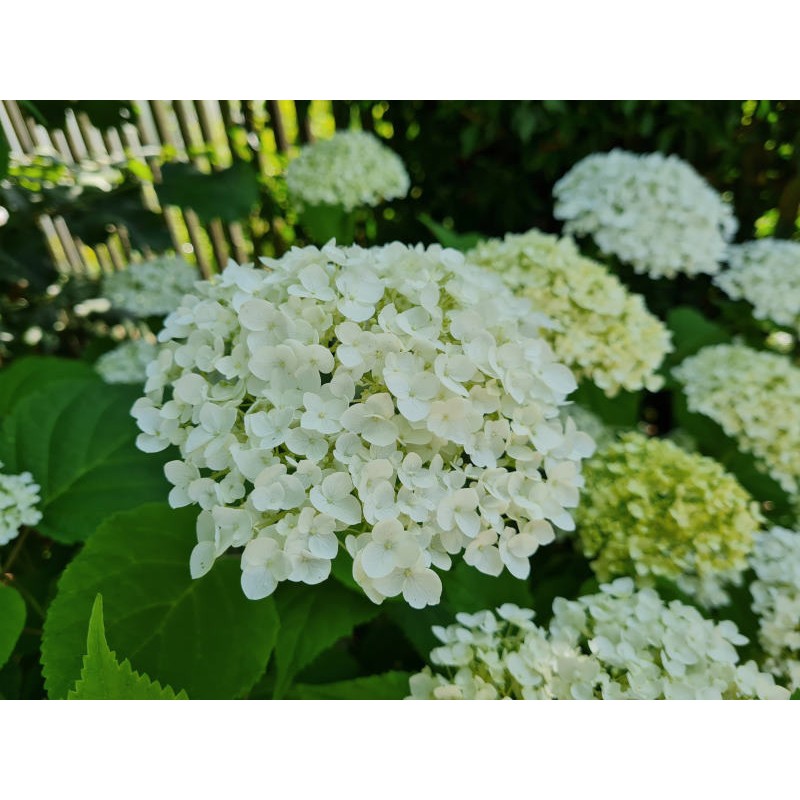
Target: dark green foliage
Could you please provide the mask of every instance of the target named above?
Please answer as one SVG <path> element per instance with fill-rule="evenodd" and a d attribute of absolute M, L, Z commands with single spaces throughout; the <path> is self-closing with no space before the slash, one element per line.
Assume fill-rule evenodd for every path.
<path fill-rule="evenodd" d="M 191 209 L 197 214 L 201 222 L 206 223 L 214 219 L 233 222 L 245 219 L 259 200 L 259 187 L 258 176 L 252 165 L 239 161 L 229 168 L 212 174 L 206 174 L 187 164 L 179 163 L 166 164 L 162 169 L 162 181 L 157 187 L 159 201 L 166 206 L 173 205 Z"/>
<path fill-rule="evenodd" d="M 63 575 L 43 628 L 42 659 L 48 694 L 52 698 L 63 698 L 79 675 L 85 643 L 86 622 L 97 594 L 103 594 L 107 636 L 111 647 L 129 658 L 133 668 L 158 681 L 182 688 L 194 699 L 234 698 L 246 694 L 264 672 L 278 633 L 279 621 L 272 598 L 253 603 L 245 598 L 238 588 L 239 564 L 237 558 L 222 558 L 202 580 L 192 581 L 187 560 L 195 540 L 196 509 L 171 510 L 162 504 L 150 504 L 111 518 L 97 530 Z"/>
<path fill-rule="evenodd" d="M 86 539 L 104 519 L 117 512 L 162 499 L 170 488 L 160 471 L 165 455 L 147 455 L 135 448 L 137 429 L 129 410 L 140 393 L 139 387 L 104 384 L 97 376 L 49 383 L 45 375 L 42 381 L 44 388 L 30 395 L 7 416 L 0 431 L 0 459 L 9 473 L 30 471 L 40 487 L 43 518 L 38 527 L 41 532 L 62 543 L 70 543 Z M 48 369 L 48 360 L 39 367 Z"/>

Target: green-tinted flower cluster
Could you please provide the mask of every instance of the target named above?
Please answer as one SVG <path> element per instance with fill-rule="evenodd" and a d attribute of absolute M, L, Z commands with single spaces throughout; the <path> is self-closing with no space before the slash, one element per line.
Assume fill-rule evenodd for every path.
<path fill-rule="evenodd" d="M 504 240 L 494 239 L 480 244 L 466 256 L 469 260 L 497 271 L 514 291 L 531 299 L 536 309 L 548 315 L 555 323 L 554 330 L 542 331 L 556 352 L 578 375 L 587 377 L 611 397 L 622 389 L 636 391 L 644 387 L 654 391 L 661 387 L 662 379 L 655 374 L 666 354 L 672 350 L 669 332 L 660 320 L 649 312 L 641 296 L 629 292 L 621 282 L 602 265 L 581 255 L 573 239 L 553 236 L 532 230 L 522 235 L 508 234 Z"/>
<path fill-rule="evenodd" d="M 637 576 L 643 584 L 657 575 L 674 580 L 687 575 L 702 579 L 743 569 L 761 520 L 757 505 L 737 481 L 712 459 L 683 451 L 670 441 L 645 437 L 637 433 L 627 433 L 619 441 L 601 449 L 584 467 L 585 487 L 577 517 L 582 547 L 599 579 L 606 580 L 622 575 Z"/>

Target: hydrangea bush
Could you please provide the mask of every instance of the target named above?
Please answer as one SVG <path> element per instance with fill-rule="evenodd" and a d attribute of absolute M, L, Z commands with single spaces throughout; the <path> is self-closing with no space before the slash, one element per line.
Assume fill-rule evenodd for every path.
<path fill-rule="evenodd" d="M 265 260 L 266 269 L 230 264 L 218 281 L 202 283 L 164 323 L 161 352 L 149 368 L 145 394 L 132 409 L 141 430 L 138 447 L 153 452 L 177 444 L 183 458 L 166 464 L 172 506 L 199 505 L 198 542 L 191 556 L 192 575 L 200 578 L 229 547 L 242 547 L 242 589 L 252 599 L 268 597 L 283 580 L 313 584 L 326 580 L 343 545 L 353 560 L 353 578 L 375 603 L 401 594 L 413 608 L 438 603 L 442 587 L 437 570 L 448 570 L 457 554 L 480 572 L 528 577 L 530 556 L 554 539 L 553 526 L 570 530 L 581 484 L 580 461 L 594 450 L 590 438 L 559 418 L 559 408 L 577 384 L 539 333 L 542 320 L 525 300 L 515 299 L 496 276 L 469 265 L 453 250 L 392 245 L 377 249 L 297 248 L 279 260 Z"/>
<path fill-rule="evenodd" d="M 718 605 L 727 598 L 716 584 L 743 570 L 761 520 L 758 506 L 732 475 L 728 474 L 718 462 L 694 453 L 688 453 L 668 440 L 647 437 L 631 432 L 601 449 L 585 465 L 586 488 L 576 515 L 581 546 L 599 579 L 605 580 L 622 575 L 633 575 L 644 581 L 660 576 L 676 580 L 706 603 Z"/>
<path fill-rule="evenodd" d="M 65 272 L 34 287 L 15 283 L 0 312 L 15 323 L 0 336 L 0 547 L 0 697 L 116 698 L 770 698 L 799 697 L 800 378 L 797 321 L 791 265 L 798 243 L 769 239 L 733 245 L 733 206 L 677 156 L 598 152 L 578 163 L 556 186 L 556 215 L 575 239 L 490 223 L 469 234 L 454 230 L 462 210 L 432 203 L 430 163 L 408 158 L 417 190 L 397 209 L 368 208 L 408 193 L 410 180 L 397 156 L 371 134 L 350 131 L 303 149 L 284 174 L 257 174 L 255 167 L 283 165 L 284 152 L 238 152 L 235 165 L 204 174 L 187 164 L 164 165 L 154 189 L 163 205 L 193 208 L 210 235 L 191 237 L 206 280 L 178 258 L 140 259 L 166 243 L 138 245 L 140 229 L 119 232 L 135 263 L 104 281 L 89 268 L 75 281 Z M 415 133 L 383 106 L 374 126 L 399 153 Z M 742 241 L 769 233 L 776 214 L 741 205 Z M 461 139 L 464 162 L 500 168 L 481 136 Z M 251 252 L 254 264 L 217 264 L 229 233 L 237 253 Z M 786 211 L 791 191 L 783 193 L 774 236 L 796 230 Z M 698 161 L 721 191 L 734 185 Z M 524 106 L 508 131 L 522 136 Z M 429 230 L 440 244 L 412 244 Z M 557 159 L 541 174 L 564 175 Z M 309 105 L 310 130 L 323 130 Z"/>
<path fill-rule="evenodd" d="M 554 185 L 555 217 L 565 221 L 564 231 L 569 234 L 590 235 L 603 253 L 614 255 L 631 265 L 636 272 L 655 278 L 674 278 L 679 272 L 692 276 L 702 273 L 716 274 L 725 260 L 728 244 L 739 227 L 732 208 L 688 163 L 673 155 L 668 156 L 658 153 L 640 155 L 617 149 L 609 152 L 592 154 L 579 162 Z"/>
<path fill-rule="evenodd" d="M 800 370 L 783 355 L 753 349 L 743 344 L 721 344 L 704 348 L 674 370 L 674 375 L 682 384 L 689 410 L 708 417 L 722 427 L 725 433 L 737 442 L 741 450 L 755 456 L 765 470 L 789 493 L 797 494 L 800 487 Z M 743 380 L 748 388 L 743 391 Z"/>
<path fill-rule="evenodd" d="M 800 329 L 800 243 L 769 238 L 731 246 L 728 251 L 729 268 L 714 277 L 714 283 L 734 300 L 744 299 L 753 306 L 753 316 L 760 320 L 769 320 L 781 326 Z"/>
<path fill-rule="evenodd" d="M 602 265 L 581 255 L 574 242 L 569 237 L 559 238 L 533 230 L 521 235 L 508 234 L 503 240 L 494 239 L 481 243 L 466 255 L 470 261 L 497 271 L 512 290 L 530 299 L 536 308 L 548 314 L 556 324 L 545 334 L 558 356 L 574 369 L 578 377 L 586 376 L 613 398 L 621 389 L 636 391 L 644 387 L 651 391 L 659 390 L 664 380 L 656 372 L 671 348 L 670 333 L 662 322 L 648 311 L 641 296 L 629 292 L 621 282 Z"/>
<path fill-rule="evenodd" d="M 706 620 L 697 609 L 677 601 L 666 603 L 652 589 L 635 590 L 632 579 L 624 578 L 600 586 L 600 592 L 571 601 L 559 597 L 553 604 L 553 618 L 546 628 L 533 623 L 534 612 L 507 603 L 496 610 L 457 615 L 457 623 L 446 628 L 437 625 L 433 632 L 443 645 L 431 651 L 430 662 L 446 671 L 445 675 L 427 669 L 410 679 L 411 698 L 421 699 L 786 699 L 789 691 L 776 685 L 772 675 L 760 671 L 753 660 L 741 665 L 736 648 L 747 641 L 732 622 Z"/>

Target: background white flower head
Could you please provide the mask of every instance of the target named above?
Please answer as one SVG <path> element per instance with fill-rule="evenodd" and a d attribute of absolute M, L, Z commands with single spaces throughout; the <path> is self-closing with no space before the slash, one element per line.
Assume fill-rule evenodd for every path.
<path fill-rule="evenodd" d="M 717 273 L 726 256 L 726 249 L 738 226 L 731 206 L 686 162 L 674 155 L 665 156 L 659 153 L 640 155 L 616 149 L 606 153 L 595 153 L 581 160 L 554 185 L 555 217 L 566 221 L 563 232 L 591 236 L 602 252 L 614 255 L 633 266 L 635 271 L 656 278 L 672 278 L 679 274 Z"/>
<path fill-rule="evenodd" d="M 102 288 L 103 296 L 108 299 L 113 307 L 139 317 L 163 316 L 173 311 L 186 293 L 190 292 L 199 276 L 197 270 L 180 257 L 165 256 L 130 264 L 124 269 L 105 276 Z"/>
<path fill-rule="evenodd" d="M 376 206 L 382 201 L 405 197 L 411 184 L 401 158 L 371 133 L 360 131 L 339 131 L 330 139 L 317 141 L 303 148 L 299 156 L 289 163 L 286 178 L 291 195 L 301 205 L 338 205 L 349 211 L 361 206 Z"/>
<path fill-rule="evenodd" d="M 773 239 L 761 239 L 730 247 L 728 251 L 729 268 L 715 277 L 714 281 L 732 300 L 744 299 L 753 306 L 753 314 L 757 319 L 773 321 L 779 325 L 800 329 L 800 243 Z"/>

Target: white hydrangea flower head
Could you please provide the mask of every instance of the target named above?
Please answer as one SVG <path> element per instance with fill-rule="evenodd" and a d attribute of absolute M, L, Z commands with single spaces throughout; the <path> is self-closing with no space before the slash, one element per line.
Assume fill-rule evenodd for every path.
<path fill-rule="evenodd" d="M 616 149 L 606 153 L 592 154 L 579 162 L 554 185 L 555 217 L 566 221 L 563 232 L 579 235 L 590 235 L 603 253 L 612 254 L 631 265 L 637 273 L 646 274 L 653 278 L 674 278 L 679 272 L 692 276 L 701 273 L 716 274 L 726 257 L 726 249 L 738 226 L 731 207 L 689 164 L 676 156 L 656 153 L 642 155 Z"/>
<path fill-rule="evenodd" d="M 492 611 L 456 615 L 457 624 L 432 629 L 443 645 L 431 651 L 430 662 L 449 671 L 447 676 L 426 669 L 410 679 L 411 699 L 786 699 L 789 692 L 776 684 L 772 675 L 761 672 L 753 661 L 740 665 L 736 647 L 747 642 L 731 621 L 715 622 L 704 618 L 695 608 L 676 601 L 666 603 L 651 589 L 636 590 L 631 579 L 623 578 L 600 586 L 600 592 L 571 601 L 558 597 L 553 604 L 554 617 L 546 629 L 533 623 L 534 612 L 509 604 Z"/>
<path fill-rule="evenodd" d="M 759 617 L 759 641 L 767 656 L 765 667 L 793 690 L 800 688 L 800 533 L 781 527 L 775 527 L 757 536 L 755 547 L 750 559 L 750 565 L 757 576 L 749 588 L 753 598 L 752 609 Z"/>
<path fill-rule="evenodd" d="M 374 602 L 400 595 L 415 608 L 439 602 L 440 575 L 458 554 L 477 569 L 496 576 L 505 568 L 520 579 L 529 576 L 529 556 L 554 539 L 554 526 L 571 530 L 581 482 L 580 462 L 594 451 L 593 441 L 570 421 L 562 425 L 558 411 L 577 383 L 539 334 L 540 320 L 526 300 L 513 297 L 497 276 L 465 263 L 462 254 L 439 247 L 338 248 L 331 242 L 323 248 L 295 248 L 278 260 L 264 260 L 268 270 L 230 264 L 218 278 L 200 284 L 165 321 L 159 355 L 147 368 L 146 394 L 132 408 L 141 431 L 137 446 L 151 452 L 177 444 L 183 458 L 166 464 L 172 506 L 199 505 L 198 544 L 191 557 L 192 575 L 201 577 L 229 547 L 242 547 L 242 587 L 249 598 L 265 597 L 284 579 L 312 584 L 327 579 L 334 558 L 345 548 L 353 561 L 353 577 Z"/>
<path fill-rule="evenodd" d="M 143 339 L 125 341 L 113 349 L 100 356 L 95 363 L 95 369 L 105 382 L 111 384 L 144 384 L 147 377 L 146 372 L 147 365 L 157 356 L 157 349 L 156 345 Z"/>
<path fill-rule="evenodd" d="M 42 519 L 42 513 L 35 507 L 40 500 L 40 488 L 29 471 L 14 475 L 0 473 L 0 546 L 5 545 L 17 536 L 21 527 L 25 525 L 30 526 L 36 525 Z M 0 470 L 4 467 L 0 461 Z"/>
<path fill-rule="evenodd" d="M 723 428 L 724 433 L 736 440 L 740 449 L 753 455 L 761 467 L 789 494 L 797 494 L 800 489 L 800 370 L 783 355 L 753 349 L 741 344 L 721 344 L 704 348 L 681 363 L 672 373 L 682 383 L 689 410 L 707 416 Z"/>
<path fill-rule="evenodd" d="M 339 131 L 330 139 L 317 141 L 302 148 L 299 156 L 288 165 L 286 176 L 287 184 L 293 198 L 301 205 L 338 205 L 349 211 L 362 206 L 375 206 L 383 201 L 405 197 L 411 183 L 401 158 L 372 134 L 364 131 Z"/>
<path fill-rule="evenodd" d="M 642 297 L 632 293 L 602 265 L 581 255 L 574 241 L 568 237 L 561 238 L 534 230 L 521 235 L 507 234 L 503 240 L 493 239 L 479 244 L 467 254 L 467 260 L 497 271 L 513 291 L 529 298 L 537 309 L 551 317 L 556 325 L 544 333 L 558 356 L 574 369 L 578 377 L 586 376 L 612 398 L 622 389 L 635 392 L 645 387 L 654 392 L 663 385 L 663 379 L 655 374 L 667 353 L 672 350 L 670 332 L 660 320 L 648 311 Z"/>
<path fill-rule="evenodd" d="M 110 274 L 104 277 L 102 286 L 103 296 L 108 299 L 113 307 L 138 317 L 164 316 L 177 308 L 184 295 L 192 291 L 193 287 L 199 276 L 195 268 L 179 257 L 164 256 L 130 264 L 124 269 Z"/>
<path fill-rule="evenodd" d="M 744 299 L 753 306 L 753 316 L 760 320 L 770 320 L 779 325 L 800 330 L 800 242 L 767 238 L 729 247 L 728 255 L 729 268 L 715 277 L 714 281 L 732 300 Z"/>

